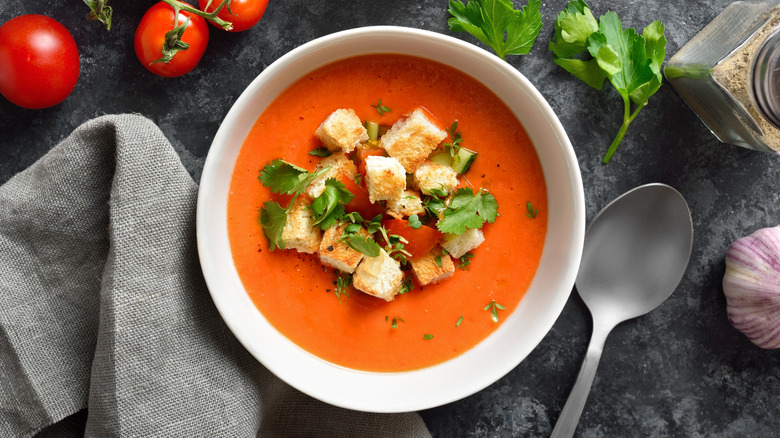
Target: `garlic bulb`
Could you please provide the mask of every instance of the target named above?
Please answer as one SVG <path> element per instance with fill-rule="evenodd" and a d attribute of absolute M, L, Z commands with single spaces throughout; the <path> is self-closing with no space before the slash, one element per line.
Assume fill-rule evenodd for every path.
<path fill-rule="evenodd" d="M 727 303 L 727 314 L 732 325 L 743 333 L 757 346 L 768 349 L 780 348 L 780 226 L 761 229 L 750 235 L 736 240 L 727 251 L 725 256 L 726 270 L 723 280 L 723 288 Z"/>

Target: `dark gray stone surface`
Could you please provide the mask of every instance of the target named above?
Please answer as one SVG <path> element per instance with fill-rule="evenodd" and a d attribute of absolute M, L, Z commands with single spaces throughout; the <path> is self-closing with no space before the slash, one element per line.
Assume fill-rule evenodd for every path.
<path fill-rule="evenodd" d="M 668 301 L 649 315 L 620 325 L 610 336 L 577 433 L 581 436 L 777 436 L 780 426 L 780 352 L 759 350 L 727 322 L 722 285 L 724 251 L 734 239 L 780 222 L 778 157 L 719 143 L 669 86 L 664 86 L 631 126 L 622 147 L 608 166 L 599 162 L 619 127 L 623 103 L 609 85 L 601 91 L 592 90 L 555 65 L 545 45 L 552 34 L 554 17 L 564 6 L 565 0 L 546 0 L 542 5 L 544 29 L 531 54 L 507 60 L 534 83 L 556 111 L 572 140 L 583 174 L 588 220 L 614 197 L 638 185 L 655 181 L 670 184 L 684 194 L 692 209 L 695 237 L 691 263 L 681 285 Z M 20 109 L 0 98 L 0 184 L 31 164 L 82 122 L 106 113 L 139 112 L 155 121 L 174 145 L 192 176 L 198 179 L 213 136 L 232 103 L 255 76 L 287 51 L 315 38 L 344 29 L 369 25 L 402 25 L 448 34 L 446 0 L 374 1 L 273 0 L 259 26 L 241 34 L 227 34 L 211 29 L 211 43 L 200 65 L 189 75 L 175 79 L 158 78 L 145 70 L 136 59 L 132 43 L 135 26 L 152 1 L 115 2 L 115 27 L 108 33 L 96 23 L 84 23 L 86 10 L 81 2 L 1 0 L 0 22 L 25 13 L 41 13 L 54 17 L 72 31 L 80 50 L 82 66 L 80 81 L 70 98 L 54 108 L 35 111 Z M 513 371 L 483 391 L 460 401 L 421 413 L 435 436 L 545 436 L 551 431 L 574 382 L 590 336 L 591 322 L 587 309 L 574 291 L 558 321 L 537 349 Z M 589 2 L 596 16 L 614 9 L 626 25 L 640 29 L 657 18 L 666 25 L 667 59 L 728 4 L 728 0 L 641 1 L 601 0 Z M 459 38 L 478 44 L 467 34 L 454 34 Z"/>

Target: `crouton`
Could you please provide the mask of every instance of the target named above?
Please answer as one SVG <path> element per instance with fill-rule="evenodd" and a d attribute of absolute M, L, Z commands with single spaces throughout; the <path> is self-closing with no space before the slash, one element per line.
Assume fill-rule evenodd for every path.
<path fill-rule="evenodd" d="M 424 194 L 429 195 L 445 196 L 452 192 L 458 184 L 457 172 L 447 165 L 436 163 L 429 161 L 423 161 L 414 174 L 414 179 L 416 187 Z"/>
<path fill-rule="evenodd" d="M 455 268 L 454 264 L 450 256 L 446 254 L 442 254 L 442 248 L 438 245 L 424 256 L 411 258 L 409 261 L 412 267 L 413 272 L 418 282 L 422 287 L 431 283 L 436 283 L 453 275 Z M 439 257 L 439 263 L 437 263 L 437 257 Z"/>
<path fill-rule="evenodd" d="M 349 179 L 354 179 L 357 169 L 354 163 L 342 152 L 337 152 L 319 161 L 314 171 L 317 171 L 329 167 L 327 171 L 315 179 L 306 190 L 307 194 L 313 198 L 318 197 L 325 190 L 325 181 L 330 178 L 340 179 L 341 177 L 345 177 Z"/>
<path fill-rule="evenodd" d="M 400 263 L 391 257 L 382 249 L 380 249 L 380 255 L 376 257 L 364 257 L 363 261 L 359 264 L 353 276 L 353 286 L 357 289 L 365 293 L 388 301 L 392 301 L 394 297 L 401 289 L 404 275 L 400 268 Z"/>
<path fill-rule="evenodd" d="M 453 258 L 459 258 L 468 252 L 478 247 L 485 240 L 482 231 L 479 229 L 475 229 L 467 228 L 465 232 L 459 235 L 451 234 L 445 234 L 442 239 L 441 244 Z"/>
<path fill-rule="evenodd" d="M 361 120 L 352 109 L 337 109 L 327 117 L 315 131 L 316 136 L 325 146 L 328 150 L 333 151 L 341 150 L 345 153 L 349 153 L 362 143 L 368 140 L 368 133 Z"/>
<path fill-rule="evenodd" d="M 396 158 L 402 165 L 408 173 L 414 173 L 420 165 L 430 154 L 447 136 L 446 131 L 440 129 L 430 114 L 422 108 L 418 108 L 406 115 L 394 124 L 381 138 L 381 144 L 391 157 Z"/>
<path fill-rule="evenodd" d="M 349 224 L 345 223 L 330 228 L 324 232 L 319 248 L 319 254 L 321 262 L 325 265 L 347 273 L 353 273 L 364 256 L 363 254 L 350 248 L 345 242 L 339 241 L 343 234 L 344 229 Z M 368 237 L 369 233 L 362 227 L 359 232 L 363 236 Z"/>
<path fill-rule="evenodd" d="M 401 197 L 406 187 L 406 175 L 403 166 L 394 158 L 378 156 L 368 156 L 366 159 L 366 178 L 370 201 L 374 203 L 379 200 L 387 200 Z"/>
<path fill-rule="evenodd" d="M 414 214 L 421 215 L 425 215 L 425 210 L 423 206 L 420 194 L 418 192 L 411 190 L 403 190 L 401 197 L 387 200 L 386 206 L 388 214 L 398 219 L 410 216 Z"/>
<path fill-rule="evenodd" d="M 284 243 L 285 249 L 295 249 L 299 252 L 310 253 L 315 253 L 319 248 L 321 237 L 320 230 L 313 225 L 314 221 L 311 209 L 309 208 L 311 201 L 307 196 L 299 196 L 291 206 L 286 215 L 286 223 L 283 229 L 282 235 L 282 239 Z"/>

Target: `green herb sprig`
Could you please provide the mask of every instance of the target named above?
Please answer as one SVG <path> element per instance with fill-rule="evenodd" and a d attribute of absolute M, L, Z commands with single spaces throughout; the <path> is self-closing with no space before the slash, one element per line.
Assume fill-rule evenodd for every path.
<path fill-rule="evenodd" d="M 498 207 L 497 201 L 493 195 L 481 189 L 475 194 L 472 188 L 464 187 L 455 191 L 449 205 L 443 212 L 443 216 L 437 225 L 440 232 L 454 234 L 462 234 L 467 228 L 478 229 L 482 227 L 485 222 L 493 223 L 498 215 L 497 209 Z"/>
<path fill-rule="evenodd" d="M 496 324 L 499 320 L 498 310 L 505 310 L 506 307 L 498 303 L 493 299 L 489 304 L 484 307 L 483 310 L 491 310 L 491 318 Z"/>
<path fill-rule="evenodd" d="M 556 18 L 554 39 L 549 42 L 548 49 L 553 52 L 554 62 L 590 86 L 600 90 L 605 79 L 609 80 L 622 98 L 624 105 L 622 125 L 603 158 L 603 163 L 608 163 L 621 143 L 629 126 L 647 104 L 649 99 L 661 87 L 663 78 L 661 68 L 665 55 L 666 40 L 663 34 L 665 29 L 661 21 L 655 21 L 646 26 L 640 36 L 632 27 L 624 30 L 616 12 L 608 12 L 596 20 L 587 4 L 582 0 L 569 1 L 564 10 Z M 631 110 L 632 102 L 635 108 Z"/>
<path fill-rule="evenodd" d="M 264 233 L 269 241 L 269 248 L 272 252 L 275 248 L 286 249 L 282 236 L 287 218 L 287 213 L 298 197 L 311 183 L 315 179 L 330 168 L 327 167 L 311 174 L 307 170 L 291 164 L 281 159 L 277 159 L 268 164 L 262 169 L 258 178 L 263 186 L 270 188 L 273 193 L 293 195 L 292 199 L 286 208 L 274 201 L 266 201 L 261 209 L 261 222 Z"/>
<path fill-rule="evenodd" d="M 529 0 L 527 5 L 519 10 L 515 10 L 511 0 L 467 0 L 466 5 L 459 0 L 450 0 L 448 12 L 453 16 L 448 21 L 449 29 L 454 32 L 461 32 L 465 31 L 493 49 L 500 58 L 505 60 L 507 55 L 521 55 L 529 53 L 542 27 L 542 23 L 540 11 L 541 0 Z"/>

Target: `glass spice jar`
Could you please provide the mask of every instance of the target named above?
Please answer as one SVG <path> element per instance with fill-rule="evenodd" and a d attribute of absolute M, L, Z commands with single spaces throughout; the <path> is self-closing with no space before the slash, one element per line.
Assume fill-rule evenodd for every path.
<path fill-rule="evenodd" d="M 780 0 L 766 1 L 738 1 L 730 5 L 673 56 L 664 69 L 664 74 L 669 82 L 713 133 L 723 142 L 765 152 L 780 153 Z"/>

